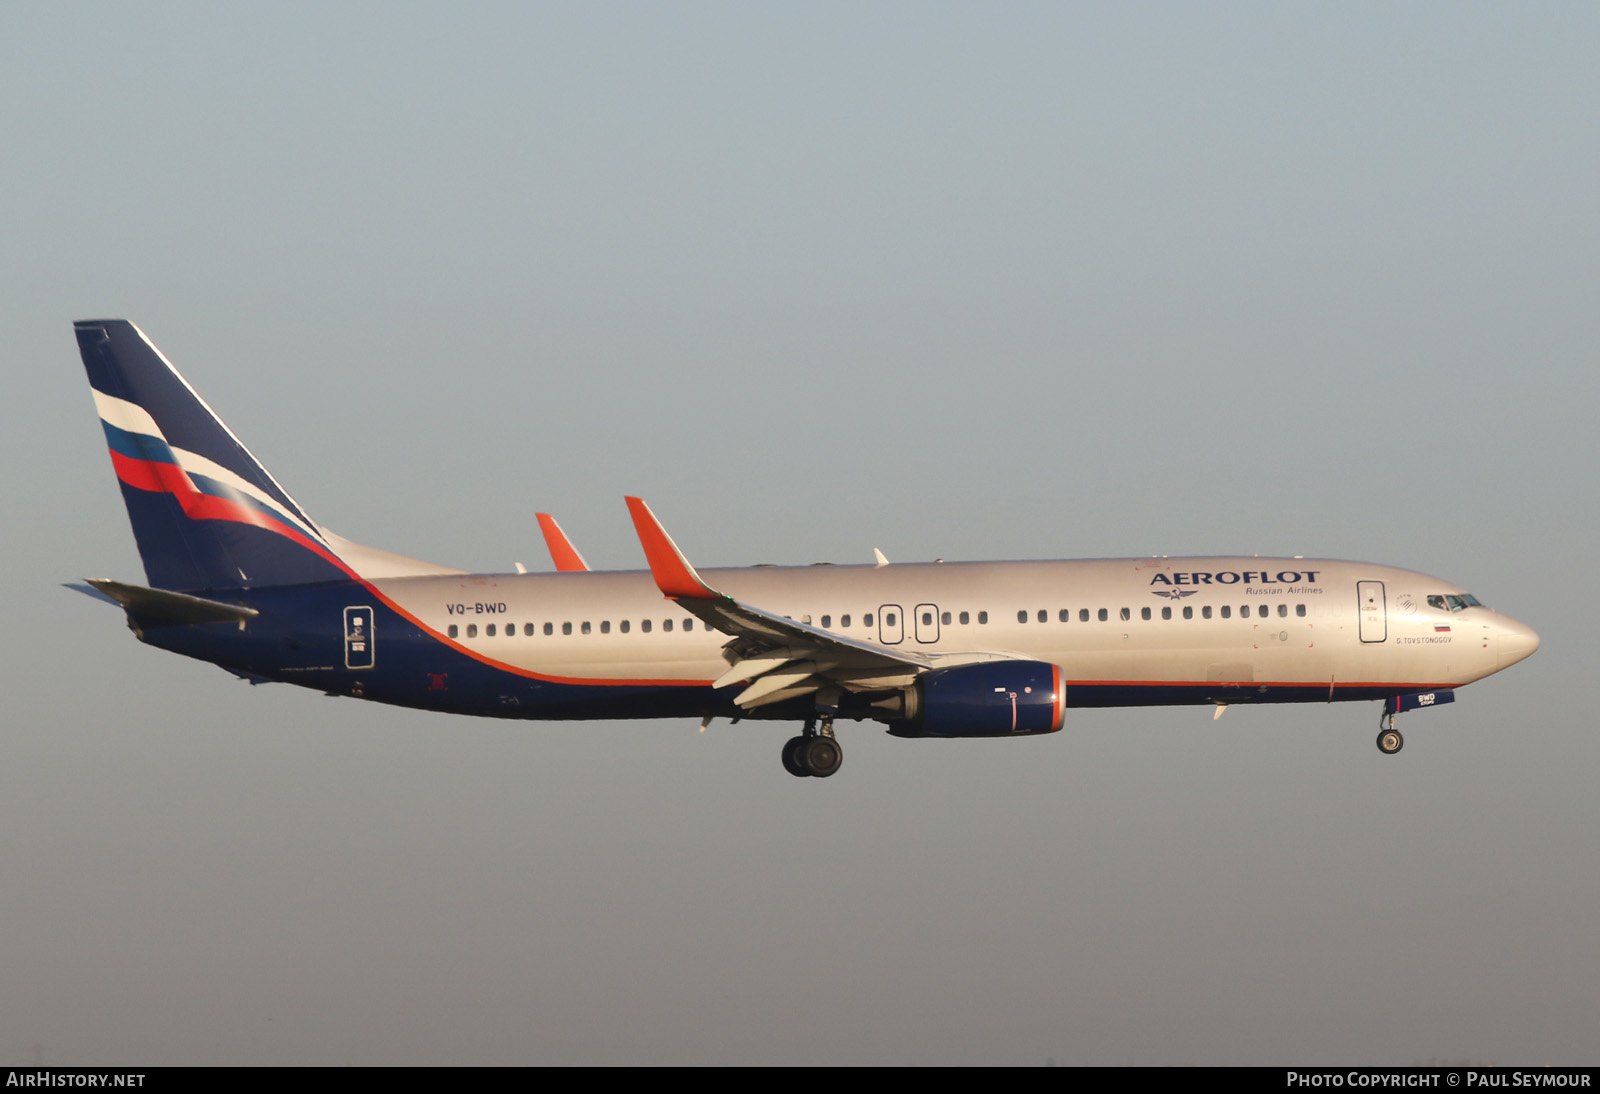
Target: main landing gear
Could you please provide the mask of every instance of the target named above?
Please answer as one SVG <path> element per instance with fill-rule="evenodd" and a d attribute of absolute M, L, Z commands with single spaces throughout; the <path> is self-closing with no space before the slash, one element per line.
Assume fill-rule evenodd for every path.
<path fill-rule="evenodd" d="M 833 719 L 831 715 L 822 715 L 819 728 L 815 719 L 808 719 L 801 735 L 790 739 L 783 747 L 782 760 L 785 770 L 796 777 L 829 777 L 838 770 L 842 762 L 842 752 L 833 733 Z"/>
<path fill-rule="evenodd" d="M 1392 755 L 1400 752 L 1404 744 L 1403 737 L 1399 731 L 1394 728 L 1395 714 L 1387 711 L 1380 718 L 1380 732 L 1377 737 L 1376 741 L 1378 749 L 1386 755 Z"/>

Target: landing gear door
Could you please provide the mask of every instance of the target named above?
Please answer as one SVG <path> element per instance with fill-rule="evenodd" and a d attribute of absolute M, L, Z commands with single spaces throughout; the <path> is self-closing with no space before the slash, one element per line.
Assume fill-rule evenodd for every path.
<path fill-rule="evenodd" d="M 345 666 L 350 669 L 371 669 L 374 664 L 374 639 L 373 614 L 370 607 L 356 606 L 344 608 L 344 634 Z"/>
<path fill-rule="evenodd" d="M 1380 643 L 1385 641 L 1387 636 L 1385 584 L 1379 581 L 1358 581 L 1359 628 L 1360 641 L 1364 643 Z"/>

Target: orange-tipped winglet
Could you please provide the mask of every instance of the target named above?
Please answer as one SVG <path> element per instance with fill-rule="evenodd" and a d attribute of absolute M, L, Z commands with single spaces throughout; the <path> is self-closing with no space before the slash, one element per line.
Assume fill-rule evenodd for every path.
<path fill-rule="evenodd" d="M 537 513 L 536 516 L 553 561 L 558 571 L 587 571 L 591 568 L 566 536 L 554 517 L 547 513 Z"/>
<path fill-rule="evenodd" d="M 725 599 L 704 583 L 677 547 L 643 499 L 629 496 L 625 499 L 653 576 L 662 594 L 669 599 Z"/>

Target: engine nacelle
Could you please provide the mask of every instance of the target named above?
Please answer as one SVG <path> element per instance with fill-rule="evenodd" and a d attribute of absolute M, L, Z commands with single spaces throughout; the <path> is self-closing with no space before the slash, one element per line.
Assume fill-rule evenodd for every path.
<path fill-rule="evenodd" d="M 1066 696 L 1059 666 L 1037 661 L 1012 660 L 983 662 L 929 671 L 903 692 L 903 719 L 891 722 L 889 732 L 895 736 L 952 738 L 1011 736 L 1054 732 L 1062 728 Z"/>

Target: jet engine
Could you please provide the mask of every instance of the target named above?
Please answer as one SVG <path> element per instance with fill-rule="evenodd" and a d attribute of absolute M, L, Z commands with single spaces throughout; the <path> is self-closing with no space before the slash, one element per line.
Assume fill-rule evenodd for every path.
<path fill-rule="evenodd" d="M 1066 695 L 1058 665 L 1021 659 L 977 663 L 929 671 L 888 703 L 873 704 L 886 712 L 878 716 L 889 722 L 889 732 L 895 736 L 951 738 L 1012 736 L 1055 732 L 1062 727 Z"/>

